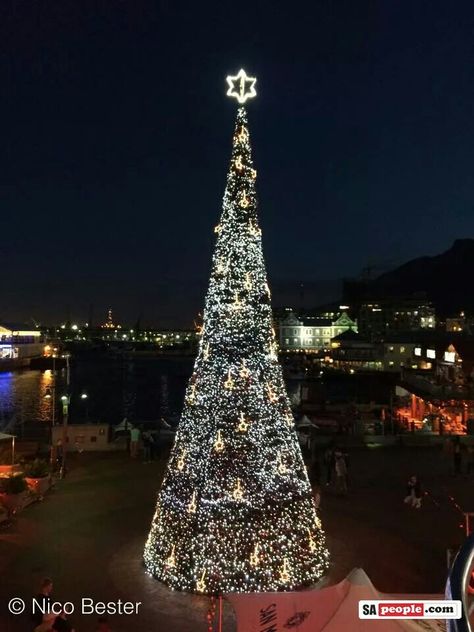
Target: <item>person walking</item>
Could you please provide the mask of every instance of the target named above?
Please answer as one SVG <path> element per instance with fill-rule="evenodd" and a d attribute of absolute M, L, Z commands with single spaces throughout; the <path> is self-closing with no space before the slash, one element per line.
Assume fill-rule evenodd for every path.
<path fill-rule="evenodd" d="M 34 597 L 35 603 L 33 605 L 31 618 L 35 628 L 45 622 L 46 615 L 49 611 L 51 602 L 51 594 L 53 590 L 53 583 L 51 579 L 46 577 L 42 580 L 39 593 Z"/>
<path fill-rule="evenodd" d="M 421 484 L 416 475 L 412 475 L 409 479 L 407 485 L 407 494 L 404 499 L 404 503 L 412 507 L 417 509 L 421 508 L 422 493 L 421 488 Z"/>
<path fill-rule="evenodd" d="M 143 463 L 150 463 L 152 459 L 152 452 L 154 440 L 152 435 L 150 431 L 146 430 L 142 435 L 143 449 Z"/>
<path fill-rule="evenodd" d="M 129 424 L 128 419 L 126 416 L 123 420 L 125 436 L 126 444 L 126 448 L 127 454 L 131 455 L 131 440 Z"/>
<path fill-rule="evenodd" d="M 325 451 L 324 456 L 324 463 L 326 471 L 326 485 L 329 486 L 332 481 L 332 476 L 334 465 L 334 451 L 331 446 L 328 446 Z"/>
<path fill-rule="evenodd" d="M 336 491 L 341 495 L 346 495 L 348 490 L 347 485 L 347 467 L 344 455 L 341 450 L 335 450 L 334 455 L 334 460 L 335 466 L 334 466 L 336 477 Z"/>
<path fill-rule="evenodd" d="M 140 438 L 140 430 L 136 427 L 132 427 L 130 431 L 130 452 L 131 458 L 137 458 Z"/>

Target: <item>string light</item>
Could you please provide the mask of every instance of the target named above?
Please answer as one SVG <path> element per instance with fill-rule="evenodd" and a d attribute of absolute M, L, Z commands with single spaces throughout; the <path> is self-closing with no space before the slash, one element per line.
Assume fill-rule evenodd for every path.
<path fill-rule="evenodd" d="M 251 172 L 251 177 L 254 181 L 257 177 L 257 171 L 255 169 L 251 169 L 250 174 Z"/>
<path fill-rule="evenodd" d="M 214 233 L 216 234 L 220 234 L 221 230 L 222 230 L 222 226 L 219 224 L 214 227 Z"/>
<path fill-rule="evenodd" d="M 260 562 L 259 551 L 260 548 L 258 543 L 256 543 L 253 551 L 250 556 L 250 564 L 253 568 L 258 566 Z"/>
<path fill-rule="evenodd" d="M 265 283 L 264 287 L 265 289 L 265 291 L 270 299 L 271 295 L 270 289 L 268 283 Z"/>
<path fill-rule="evenodd" d="M 196 492 L 194 491 L 190 502 L 188 505 L 188 513 L 196 513 L 197 506 L 196 499 Z"/>
<path fill-rule="evenodd" d="M 158 496 L 156 510 L 145 545 L 144 562 L 147 573 L 176 590 L 213 594 L 291 590 L 317 582 L 327 570 L 329 558 L 297 437 L 280 364 L 269 299 L 264 301 L 267 282 L 257 210 L 256 184 L 246 112 L 239 107 L 233 138 L 232 153 L 215 247 L 211 276 L 203 313 L 203 326 L 199 329 L 200 348 L 189 384 L 169 463 Z M 233 388 L 224 388 L 227 381 L 233 381 Z M 248 207 L 240 206 L 245 195 Z M 275 453 L 275 435 L 279 440 Z"/>
<path fill-rule="evenodd" d="M 232 390 L 234 386 L 234 382 L 231 375 L 231 370 L 229 369 L 226 380 L 224 383 L 224 387 L 229 390 Z"/>
<path fill-rule="evenodd" d="M 239 423 L 237 428 L 239 432 L 246 432 L 248 428 L 249 425 L 245 418 L 245 416 L 243 412 L 241 412 L 239 416 Z"/>
<path fill-rule="evenodd" d="M 196 397 L 196 386 L 197 385 L 193 384 L 190 389 L 190 392 L 188 398 L 188 403 L 190 404 L 194 404 Z"/>
<path fill-rule="evenodd" d="M 244 288 L 248 291 L 252 289 L 252 285 L 250 275 L 249 271 L 248 273 L 247 271 L 244 284 Z"/>
<path fill-rule="evenodd" d="M 173 568 L 176 566 L 175 549 L 175 545 L 173 545 L 171 551 L 170 556 L 167 558 L 166 563 L 167 566 Z"/>
<path fill-rule="evenodd" d="M 250 372 L 246 365 L 246 362 L 244 358 L 242 361 L 242 365 L 239 372 L 240 377 L 244 378 L 242 379 L 246 379 L 250 376 Z"/>
<path fill-rule="evenodd" d="M 246 143 L 248 140 L 248 132 L 245 126 L 242 126 L 239 131 L 237 135 L 237 138 L 240 143 Z"/>
<path fill-rule="evenodd" d="M 241 198 L 240 205 L 242 208 L 246 208 L 248 207 L 250 203 L 245 191 L 244 191 Z"/>
<path fill-rule="evenodd" d="M 225 448 L 224 443 L 221 436 L 221 430 L 218 430 L 217 433 L 217 437 L 215 442 L 214 443 L 214 449 L 218 452 L 222 451 Z"/>
<path fill-rule="evenodd" d="M 206 570 L 204 569 L 202 573 L 201 578 L 196 582 L 196 586 L 197 592 L 203 593 L 206 589 L 205 580 L 206 574 Z"/>
<path fill-rule="evenodd" d="M 177 468 L 180 472 L 181 471 L 184 469 L 185 462 L 186 450 L 183 450 L 177 462 Z"/>
<path fill-rule="evenodd" d="M 267 390 L 268 398 L 271 403 L 274 403 L 278 401 L 278 397 L 271 387 L 272 386 L 268 384 L 267 386 Z"/>
<path fill-rule="evenodd" d="M 241 487 L 241 482 L 239 478 L 237 480 L 236 486 L 233 492 L 233 499 L 239 501 L 243 499 L 243 491 Z"/>
<path fill-rule="evenodd" d="M 225 265 L 224 264 L 222 260 L 219 260 L 218 265 L 217 263 L 216 270 L 217 274 L 221 275 L 226 273 L 227 271 L 227 266 Z"/>
<path fill-rule="evenodd" d="M 251 220 L 249 223 L 249 234 L 250 232 L 251 236 L 256 237 L 261 235 L 261 229 L 255 225 L 255 223 Z"/>
<path fill-rule="evenodd" d="M 283 583 L 287 583 L 290 581 L 290 577 L 288 569 L 289 565 L 288 559 L 286 557 L 283 562 L 283 566 L 280 572 L 280 578 Z"/>
<path fill-rule="evenodd" d="M 239 294 L 236 292 L 234 296 L 234 301 L 232 306 L 234 310 L 238 310 L 242 307 L 242 303 L 239 297 Z"/>
<path fill-rule="evenodd" d="M 287 473 L 288 471 L 287 467 L 284 462 L 282 454 L 280 453 L 278 461 L 279 461 L 278 470 L 279 474 L 283 475 Z"/>

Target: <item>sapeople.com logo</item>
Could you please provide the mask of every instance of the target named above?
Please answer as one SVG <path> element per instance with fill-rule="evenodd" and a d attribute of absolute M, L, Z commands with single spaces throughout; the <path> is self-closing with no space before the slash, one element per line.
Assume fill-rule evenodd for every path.
<path fill-rule="evenodd" d="M 397 600 L 361 600 L 359 603 L 359 619 L 366 619 L 460 619 L 462 615 L 462 608 L 461 601 L 456 601 L 440 600 L 436 601 L 414 600 L 407 601 Z"/>

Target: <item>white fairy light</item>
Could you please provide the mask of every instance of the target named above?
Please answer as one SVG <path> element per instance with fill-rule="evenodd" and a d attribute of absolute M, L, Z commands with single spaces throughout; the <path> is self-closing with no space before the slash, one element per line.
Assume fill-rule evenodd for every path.
<path fill-rule="evenodd" d="M 203 326 L 198 328 L 199 348 L 168 465 L 158 497 L 156 510 L 145 546 L 144 557 L 146 571 L 173 589 L 210 594 L 236 592 L 268 592 L 292 589 L 318 581 L 328 568 L 328 554 L 295 430 L 281 369 L 269 300 L 264 301 L 267 283 L 257 211 L 256 182 L 246 112 L 241 106 L 237 113 L 230 165 L 215 245 L 212 272 L 203 312 Z M 240 206 L 244 194 L 249 206 Z M 232 382 L 232 388 L 225 388 L 225 382 Z"/>

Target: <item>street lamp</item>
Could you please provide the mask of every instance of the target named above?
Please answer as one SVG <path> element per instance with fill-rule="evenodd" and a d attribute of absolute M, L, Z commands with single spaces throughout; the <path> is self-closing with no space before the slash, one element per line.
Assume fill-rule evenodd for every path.
<path fill-rule="evenodd" d="M 68 443 L 68 432 L 67 432 L 69 409 L 70 397 L 69 395 L 63 395 L 60 397 L 63 407 L 63 414 L 62 437 L 62 455 L 60 473 L 60 478 L 63 478 L 65 474 L 65 466 Z"/>
<path fill-rule="evenodd" d="M 80 396 L 80 399 L 84 402 L 85 406 L 86 419 L 86 423 L 90 422 L 89 421 L 89 417 L 88 402 L 88 395 L 87 393 L 83 391 Z"/>

